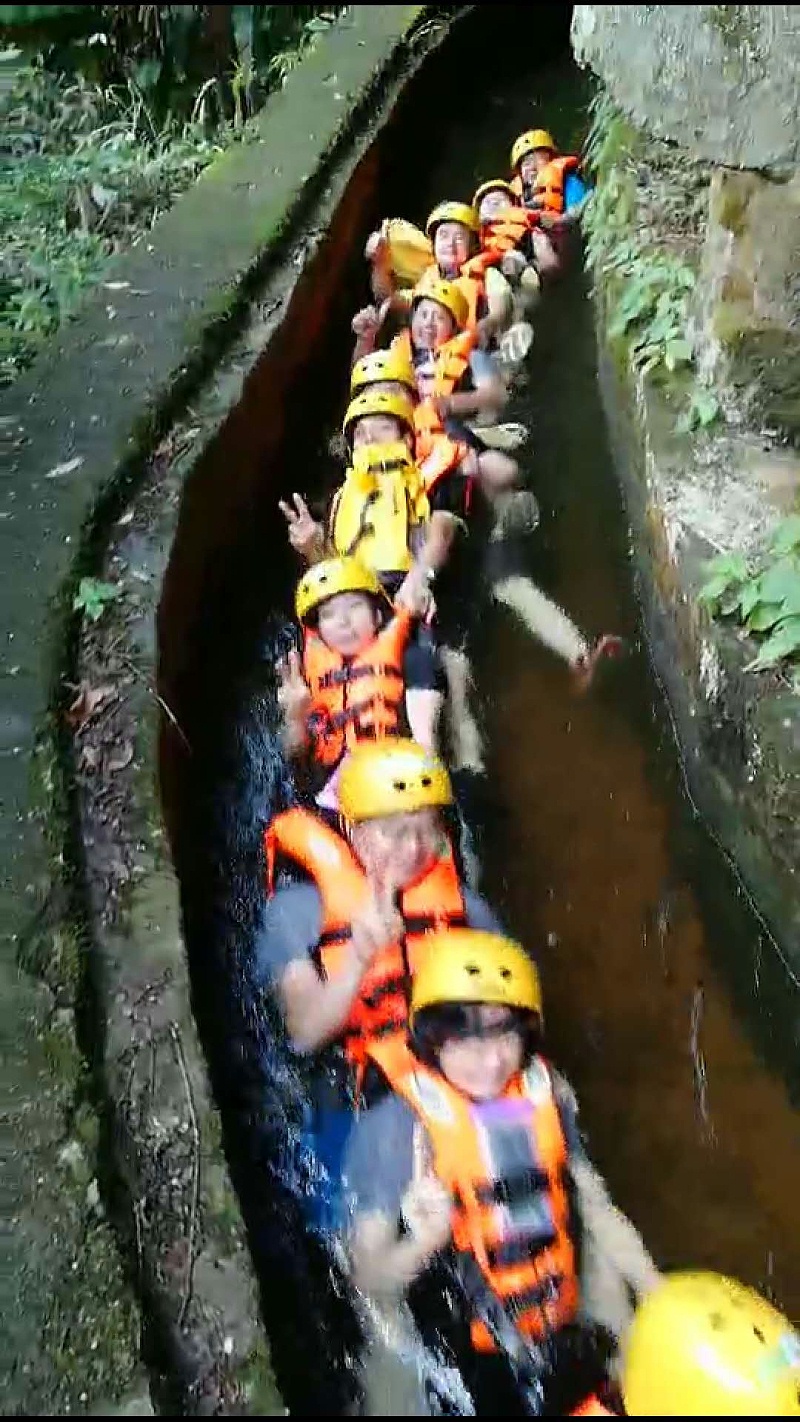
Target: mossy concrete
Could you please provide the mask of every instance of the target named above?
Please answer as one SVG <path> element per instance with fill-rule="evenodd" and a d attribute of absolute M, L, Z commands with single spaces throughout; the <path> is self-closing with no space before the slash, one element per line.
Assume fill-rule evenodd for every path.
<path fill-rule="evenodd" d="M 722 552 L 761 553 L 782 518 L 797 508 L 800 495 L 800 459 L 766 423 L 764 414 L 771 387 L 751 365 L 752 386 L 745 402 L 734 386 L 717 390 L 727 417 L 691 434 L 679 432 L 679 422 L 699 375 L 693 370 L 672 376 L 642 371 L 635 358 L 632 330 L 622 339 L 608 335 L 616 305 L 626 290 L 619 273 L 598 272 L 594 281 L 604 395 L 633 533 L 632 547 L 656 668 L 668 694 L 690 791 L 716 838 L 737 865 L 743 881 L 793 974 L 800 972 L 800 896 L 796 890 L 800 852 L 800 700 L 791 678 L 775 672 L 749 673 L 744 668 L 757 652 L 755 641 L 729 623 L 713 620 L 697 599 L 709 557 Z M 628 224 L 617 235 L 621 241 L 644 235 L 653 249 L 681 255 L 698 271 L 695 320 L 698 330 L 711 300 L 718 315 L 727 308 L 708 275 L 709 191 L 713 215 L 727 191 L 726 221 L 734 225 L 747 207 L 748 195 L 761 187 L 747 175 L 736 177 L 735 194 L 683 154 L 639 129 L 618 144 L 613 167 L 635 169 L 640 179 Z M 694 209 L 692 229 L 682 232 L 672 218 Z"/>
<path fill-rule="evenodd" d="M 102 666 L 103 641 L 85 643 L 69 611 L 78 575 L 108 567 L 108 538 L 147 473 L 174 520 L 178 496 L 148 456 L 246 318 L 255 317 L 259 285 L 273 274 L 283 289 L 274 322 L 253 321 L 249 338 L 266 341 L 278 325 L 306 254 L 301 228 L 340 190 L 408 62 L 438 37 L 425 31 L 427 6 L 361 6 L 346 11 L 252 124 L 247 141 L 210 167 L 137 249 L 121 259 L 30 371 L 3 396 L 2 422 L 9 452 L 0 505 L 0 575 L 4 613 L 0 730 L 0 893 L 5 1199 L 10 1224 L 3 1263 L 3 1396 L 8 1412 L 137 1414 L 152 1407 L 140 1357 L 141 1328 L 162 1327 L 150 1378 L 174 1364 L 183 1401 L 197 1410 L 280 1410 L 253 1321 L 235 1203 L 230 1195 L 188 1007 L 173 882 L 154 828 L 154 618 L 160 578 L 156 548 L 129 561 L 147 578 L 146 593 L 118 608 L 121 651 L 137 668 L 125 691 L 136 720 L 132 764 L 112 770 L 102 761 L 97 784 L 124 776 L 121 823 L 106 825 L 104 842 L 135 848 L 111 867 L 125 882 L 111 913 L 104 912 L 102 887 L 85 900 L 86 847 L 76 854 L 70 826 L 89 823 L 93 796 L 74 779 L 81 746 L 68 735 L 63 713 L 76 692 L 63 683 Z M 154 1231 L 155 1249 L 146 1236 L 159 1202 L 136 1191 L 151 1184 L 125 1130 L 127 1106 L 145 1118 L 142 1142 L 166 1128 L 166 1160 L 188 1133 L 192 1147 L 174 1171 L 185 1246 Z M 233 370 L 215 393 L 217 423 L 239 394 L 244 372 Z M 210 1187 L 193 1185 L 198 1140 Z M 145 976 L 160 971 L 164 989 L 151 1004 Z M 193 1216 L 192 1281 L 187 1273 L 188 1211 Z M 137 1031 L 148 1039 L 146 1085 Z M 176 479 L 192 462 L 178 458 Z"/>

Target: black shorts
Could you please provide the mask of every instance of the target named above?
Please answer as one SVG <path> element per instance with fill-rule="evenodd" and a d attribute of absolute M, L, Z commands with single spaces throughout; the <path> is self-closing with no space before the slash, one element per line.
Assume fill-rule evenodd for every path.
<path fill-rule="evenodd" d="M 414 626 L 405 651 L 403 662 L 403 672 L 406 690 L 435 691 L 444 692 L 446 688 L 446 678 L 439 648 L 434 631 L 429 627 L 418 622 Z"/>
<path fill-rule="evenodd" d="M 445 424 L 446 433 L 454 440 L 464 444 L 478 453 L 486 451 L 486 445 L 477 433 L 468 426 L 453 419 L 446 419 Z"/>

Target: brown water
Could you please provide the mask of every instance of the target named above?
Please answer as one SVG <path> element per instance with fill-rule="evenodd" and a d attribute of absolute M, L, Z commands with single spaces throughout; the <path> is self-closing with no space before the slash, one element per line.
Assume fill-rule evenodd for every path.
<path fill-rule="evenodd" d="M 658 695 L 646 663 L 624 541 L 626 524 L 615 489 L 599 401 L 588 303 L 577 272 L 571 290 L 560 291 L 540 314 L 531 383 L 513 411 L 537 430 L 529 477 L 543 504 L 543 520 L 529 570 L 590 634 L 619 630 L 633 641 L 628 663 L 606 663 L 589 697 L 575 695 L 566 668 L 499 610 L 492 619 L 479 673 L 500 819 L 487 881 L 513 929 L 539 950 L 551 1047 L 578 1088 L 591 1152 L 662 1267 L 706 1266 L 730 1272 L 774 1293 L 795 1319 L 800 1316 L 800 1234 L 796 1228 L 800 1175 L 800 1130 L 784 1079 L 765 1065 L 753 1039 L 779 1036 L 760 997 L 790 992 L 768 939 L 682 799 L 675 746 L 649 701 Z M 733 982 L 750 960 L 752 1013 L 735 998 Z M 721 894 L 726 900 L 724 918 L 714 911 Z M 714 891 L 701 903 L 700 882 Z"/>
<path fill-rule="evenodd" d="M 629 548 L 630 535 L 608 444 L 598 384 L 592 312 L 582 272 L 578 268 L 538 311 L 527 382 L 508 413 L 534 430 L 525 471 L 542 504 L 542 523 L 533 540 L 528 572 L 591 635 L 617 630 L 630 640 L 630 654 L 622 663 L 607 663 L 588 698 L 575 695 L 564 664 L 532 642 L 505 611 L 491 615 L 477 661 L 496 814 L 486 856 L 485 888 L 513 930 L 539 951 L 551 1051 L 576 1084 L 591 1153 L 662 1267 L 719 1268 L 772 1292 L 795 1319 L 800 1318 L 800 1129 L 791 1096 L 800 1101 L 800 996 L 728 863 L 703 829 L 688 801 L 671 724 L 644 645 Z M 537 52 L 518 7 L 482 8 L 462 26 L 461 53 L 438 78 L 442 120 L 415 174 L 415 202 L 401 210 L 418 223 L 442 197 L 468 197 L 477 183 L 503 170 L 512 137 L 544 119 L 568 152 L 580 145 L 587 128 L 588 81 L 569 60 Z M 535 20 L 558 35 L 558 7 L 543 7 Z M 514 28 L 520 42 L 512 49 L 496 42 Z M 464 103 L 463 74 L 477 82 L 469 103 Z"/>

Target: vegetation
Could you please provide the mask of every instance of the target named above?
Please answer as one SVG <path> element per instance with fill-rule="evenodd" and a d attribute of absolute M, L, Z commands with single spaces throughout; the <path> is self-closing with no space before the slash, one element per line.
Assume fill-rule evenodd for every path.
<path fill-rule="evenodd" d="M 753 564 L 739 554 L 725 554 L 711 560 L 707 566 L 708 577 L 699 594 L 699 599 L 716 615 L 736 618 L 742 627 L 761 641 L 757 656 L 748 663 L 746 670 L 759 671 L 786 664 L 797 667 L 800 651 L 800 515 L 794 513 L 778 526 L 764 555 Z"/>
<path fill-rule="evenodd" d="M 152 6 L 0 6 L 0 39 L 7 47 L 0 55 L 0 229 L 3 255 L 0 261 L 0 383 L 8 383 L 32 361 L 43 342 L 72 314 L 85 290 L 100 281 L 111 257 L 142 240 L 160 214 L 228 144 L 247 139 L 246 121 L 287 74 L 318 31 L 328 25 L 342 6 Z"/>
<path fill-rule="evenodd" d="M 597 277 L 604 277 L 610 308 L 609 336 L 628 340 L 635 364 L 644 372 L 671 373 L 694 368 L 695 350 L 691 329 L 691 302 L 696 281 L 695 271 L 683 256 L 665 249 L 655 232 L 639 219 L 637 184 L 637 134 L 603 89 L 592 102 L 592 122 L 586 149 L 587 163 L 596 176 L 596 186 L 584 218 L 587 264 Z M 695 383 L 677 429 L 684 432 L 714 423 L 720 416 L 720 407 L 712 392 Z"/>

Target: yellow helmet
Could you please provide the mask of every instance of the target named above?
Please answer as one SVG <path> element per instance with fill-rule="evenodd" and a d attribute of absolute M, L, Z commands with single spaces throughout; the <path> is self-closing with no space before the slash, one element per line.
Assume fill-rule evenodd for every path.
<path fill-rule="evenodd" d="M 326 599 L 345 592 L 360 592 L 378 597 L 383 596 L 382 588 L 375 574 L 353 557 L 341 557 L 323 561 L 311 566 L 297 584 L 295 596 L 295 608 L 298 619 L 304 622 Z"/>
<path fill-rule="evenodd" d="M 413 740 L 393 737 L 373 742 L 362 742 L 355 746 L 343 763 L 339 779 L 339 803 L 342 814 L 350 823 L 428 808 L 443 807 L 452 804 L 453 797 L 449 775 L 443 763 Z"/>
<path fill-rule="evenodd" d="M 622 1391 L 627 1414 L 638 1416 L 800 1416 L 800 1338 L 785 1318 L 755 1291 L 730 1278 L 709 1272 L 677 1272 L 665 1278 L 640 1304 L 623 1345 Z"/>
<path fill-rule="evenodd" d="M 413 434 L 414 428 L 414 408 L 410 396 L 397 393 L 377 392 L 367 388 L 352 399 L 345 414 L 343 424 L 343 434 L 348 441 L 351 437 L 352 427 L 360 418 L 375 415 L 392 416 L 401 421 Z"/>
<path fill-rule="evenodd" d="M 480 225 L 477 213 L 473 206 L 464 203 L 448 201 L 437 205 L 429 215 L 426 225 L 426 233 L 429 237 L 433 237 L 436 227 L 443 222 L 456 222 L 468 228 L 475 236 L 479 235 Z"/>
<path fill-rule="evenodd" d="M 517 197 L 511 184 L 503 179 L 495 179 L 483 183 L 476 191 L 473 197 L 472 202 L 473 206 L 477 211 L 483 198 L 491 192 L 498 190 L 504 191 L 508 196 L 510 201 L 515 205 L 517 201 Z"/>
<path fill-rule="evenodd" d="M 416 388 L 413 363 L 410 357 L 399 348 L 378 350 L 364 356 L 355 363 L 351 372 L 350 393 L 352 397 L 371 384 L 381 381 L 396 381 L 402 383 L 414 394 Z"/>
<path fill-rule="evenodd" d="M 515 141 L 511 151 L 511 170 L 516 170 L 523 157 L 539 149 L 547 149 L 553 152 L 557 152 L 557 147 L 551 134 L 542 128 L 524 132 Z"/>
<path fill-rule="evenodd" d="M 444 1003 L 469 1003 L 507 1006 L 542 1014 L 542 993 L 537 969 L 524 948 L 514 941 L 492 933 L 467 929 L 451 929 L 435 932 L 426 937 L 424 958 L 414 978 L 410 1008 L 411 1027 L 418 1012 L 427 1007 Z"/>
<path fill-rule="evenodd" d="M 454 318 L 459 328 L 463 329 L 466 325 L 469 313 L 469 305 L 466 295 L 456 283 L 436 276 L 422 278 L 414 290 L 412 305 L 425 298 L 432 299 L 444 307 Z"/>

